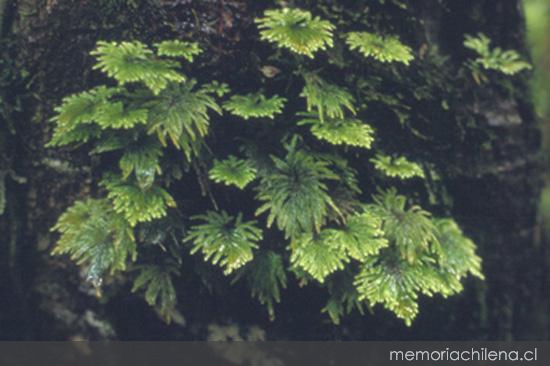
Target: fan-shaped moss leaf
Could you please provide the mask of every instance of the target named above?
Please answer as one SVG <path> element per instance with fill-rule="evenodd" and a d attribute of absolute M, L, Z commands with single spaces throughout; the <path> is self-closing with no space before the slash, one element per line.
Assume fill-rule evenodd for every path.
<path fill-rule="evenodd" d="M 282 112 L 286 98 L 283 98 L 276 95 L 270 98 L 268 98 L 261 94 L 257 93 L 256 94 L 238 95 L 234 95 L 227 101 L 223 105 L 224 108 L 233 114 L 247 120 L 250 118 L 257 118 L 264 117 L 273 119 L 275 115 Z"/>
<path fill-rule="evenodd" d="M 283 8 L 275 10 L 267 10 L 262 18 L 256 19 L 260 32 L 261 38 L 274 43 L 281 47 L 287 48 L 297 53 L 305 55 L 312 58 L 314 53 L 319 50 L 323 50 L 333 45 L 332 34 L 334 27 L 331 23 L 318 17 L 313 17 L 309 11 L 298 9 Z"/>
<path fill-rule="evenodd" d="M 347 34 L 346 41 L 351 50 L 357 50 L 366 57 L 372 57 L 377 60 L 383 62 L 400 62 L 408 65 L 414 57 L 410 48 L 400 42 L 398 38 L 394 36 L 389 36 L 383 37 L 377 34 L 366 32 L 352 32 Z"/>

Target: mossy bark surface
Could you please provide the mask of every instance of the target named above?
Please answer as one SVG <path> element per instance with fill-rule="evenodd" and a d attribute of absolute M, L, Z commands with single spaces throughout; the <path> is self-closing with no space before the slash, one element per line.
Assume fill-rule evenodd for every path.
<path fill-rule="evenodd" d="M 326 18 L 330 14 L 346 23 L 360 8 L 374 31 L 395 33 L 422 57 L 432 51 L 445 59 L 443 64 L 428 60 L 412 66 L 416 70 L 402 83 L 412 90 L 427 88 L 429 93 L 455 96 L 444 109 L 436 96 L 414 104 L 411 114 L 412 126 L 422 139 L 402 138 L 395 143 L 408 153 L 426 155 L 444 173 L 434 195 L 438 198 L 432 208 L 435 212 L 452 213 L 478 245 L 484 264 L 485 282 L 468 281 L 465 293 L 450 299 L 429 299 L 422 303 L 420 316 L 410 329 L 381 309 L 364 316 L 349 316 L 340 327 L 331 326 L 319 312 L 323 302 L 315 289 L 290 286 L 284 295 L 279 317 L 271 324 L 262 309 L 240 288 L 227 288 L 222 304 L 219 297 L 193 294 L 198 286 L 189 285 L 181 301 L 187 326 L 165 326 L 141 300 L 130 294 L 123 278 L 112 282 L 103 298 L 99 298 L 67 259 L 48 255 L 56 237 L 49 231 L 61 212 L 75 200 L 95 193 L 99 167 L 85 152 L 44 148 L 53 127 L 48 122 L 62 97 L 105 81 L 91 69 L 94 59 L 88 54 L 98 40 L 138 39 L 147 42 L 173 37 L 194 38 L 208 45 L 200 73 L 226 76 L 240 86 L 253 74 L 259 74 L 266 45 L 258 47 L 254 18 L 276 3 L 238 0 L 136 1 L 10 0 L 0 3 L 5 54 L 15 62 L 17 75 L 4 85 L 5 107 L 12 106 L 2 118 L 1 170 L 6 172 L 6 211 L 0 218 L 1 264 L 5 274 L 0 281 L 3 296 L 0 302 L 0 339 L 179 339 L 202 338 L 208 324 L 234 322 L 245 327 L 257 323 L 276 339 L 432 339 L 539 339 L 547 335 L 543 293 L 544 263 L 536 217 L 542 172 L 537 161 L 540 140 L 528 90 L 527 73 L 503 85 L 491 83 L 481 86 L 453 74 L 468 56 L 462 45 L 464 34 L 487 33 L 499 46 L 525 52 L 524 23 L 519 0 L 450 1 L 421 0 L 402 8 L 401 1 L 389 1 L 383 6 L 377 1 L 290 1 Z M 380 135 L 391 136 L 396 126 L 391 126 Z M 367 71 L 350 67 L 350 73 Z"/>

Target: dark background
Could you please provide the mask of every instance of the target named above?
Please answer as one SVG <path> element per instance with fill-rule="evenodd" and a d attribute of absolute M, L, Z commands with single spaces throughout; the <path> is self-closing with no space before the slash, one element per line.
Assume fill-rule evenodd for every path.
<path fill-rule="evenodd" d="M 295 1 L 291 3 L 318 13 L 336 3 L 351 12 L 360 5 L 370 5 L 373 28 L 389 28 L 416 51 L 424 44 L 439 48 L 449 59 L 447 73 L 429 85 L 432 93 L 444 92 L 447 83 L 461 91 L 446 115 L 436 115 L 428 102 L 415 106 L 416 116 L 430 116 L 429 123 L 420 126 L 436 140 L 427 146 L 404 143 L 405 149 L 426 154 L 450 173 L 445 178 L 453 214 L 478 245 L 484 264 L 485 282 L 469 281 L 463 294 L 447 299 L 422 299 L 420 316 L 409 329 L 385 310 L 347 317 L 339 327 L 331 325 L 318 311 L 323 305 L 318 289 L 292 285 L 285 291 L 275 322 L 269 322 L 264 310 L 239 286 L 225 288 L 216 296 L 205 293 L 192 275 L 182 282 L 180 302 L 185 324 L 165 325 L 140 297 L 131 294 L 125 281 L 114 279 L 104 297 L 99 300 L 79 276 L 78 269 L 65 258 L 52 258 L 48 253 L 56 238 L 48 231 L 59 215 L 73 200 L 88 196 L 95 185 L 94 161 L 85 154 L 44 148 L 52 130 L 47 121 L 62 97 L 99 83 L 102 78 L 90 70 L 94 60 L 88 54 L 98 40 L 138 39 L 146 42 L 177 37 L 198 39 L 207 50 L 196 72 L 217 76 L 244 88 L 256 68 L 251 53 L 269 51 L 269 46 L 257 44 L 253 18 L 277 4 L 271 1 L 217 0 L 126 1 L 122 0 L 1 0 L 0 129 L 0 173 L 5 177 L 6 209 L 0 220 L 0 340 L 93 339 L 158 340 L 205 339 L 209 334 L 209 324 L 238 326 L 244 338 L 256 326 L 265 330 L 269 339 L 312 340 L 340 339 L 345 340 L 541 340 L 549 338 L 548 267 L 548 235 L 544 229 L 544 216 L 550 209 L 539 210 L 546 163 L 539 122 L 549 116 L 542 96 L 548 83 L 538 82 L 532 87 L 530 73 L 514 79 L 512 100 L 492 85 L 473 91 L 467 81 L 448 77 L 466 57 L 462 42 L 464 33 L 486 32 L 498 45 L 518 50 L 529 58 L 524 7 L 519 0 L 412 0 L 404 11 L 397 1 Z M 537 80 L 544 80 L 548 67 L 548 26 L 548 7 L 545 0 L 527 0 L 526 5 Z M 437 74 L 438 66 L 426 63 L 414 69 L 408 82 L 411 89 Z M 520 124 L 496 124 L 494 116 L 518 116 Z M 550 207 L 550 193 L 544 193 L 545 203 Z"/>

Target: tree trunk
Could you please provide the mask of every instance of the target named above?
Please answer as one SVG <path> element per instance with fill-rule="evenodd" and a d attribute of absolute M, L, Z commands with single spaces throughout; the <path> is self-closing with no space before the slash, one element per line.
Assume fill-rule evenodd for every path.
<path fill-rule="evenodd" d="M 274 6 L 241 0 L 167 1 L 134 2 L 130 1 L 22 0 L 16 1 L 0 1 L 2 40 L 18 71 L 7 84 L 0 84 L 8 98 L 0 106 L 9 112 L 2 117 L 1 171 L 6 183 L 6 210 L 0 218 L 1 264 L 5 274 L 0 279 L 0 301 L 0 337 L 6 339 L 99 339 L 136 337 L 127 330 L 134 329 L 145 338 L 153 330 L 158 338 L 181 337 L 173 327 L 163 327 L 142 308 L 136 306 L 137 315 L 129 318 L 120 308 L 120 300 L 98 299 L 74 266 L 65 258 L 53 258 L 48 254 L 55 238 L 49 230 L 61 212 L 76 199 L 88 196 L 95 189 L 94 160 L 85 155 L 44 148 L 51 132 L 48 120 L 62 97 L 93 85 L 96 77 L 89 72 L 93 61 L 88 53 L 100 39 L 152 39 L 185 35 L 197 20 L 214 20 L 218 34 L 205 27 L 203 36 L 219 47 L 246 47 L 246 42 L 234 40 L 251 33 L 251 18 L 260 14 L 255 8 Z M 433 133 L 439 138 L 427 148 L 447 174 L 444 178 L 453 213 L 480 248 L 487 280 L 483 283 L 469 282 L 465 293 L 453 299 L 428 301 L 422 305 L 420 317 L 410 330 L 378 312 L 338 328 L 319 324 L 307 302 L 291 301 L 297 316 L 291 321 L 262 324 L 270 331 L 286 339 L 324 338 L 387 339 L 539 339 L 548 335 L 542 296 L 544 265 L 536 218 L 541 178 L 537 157 L 539 138 L 525 76 L 511 83 L 512 93 L 506 94 L 492 85 L 464 91 L 462 103 L 452 103 L 453 133 Z M 448 1 L 422 0 L 404 10 L 395 5 L 390 16 L 420 19 L 413 37 L 407 29 L 402 29 L 402 39 L 414 40 L 420 49 L 437 47 L 453 65 L 460 64 L 466 57 L 462 43 L 464 34 L 487 33 L 498 46 L 525 51 L 523 16 L 519 0 Z M 334 2 L 328 0 L 316 2 L 304 0 L 291 2 L 316 13 Z M 432 130 L 438 131 L 439 115 L 426 114 Z M 236 313 L 234 320 L 247 324 L 258 317 Z M 213 59 L 221 65 L 225 59 L 213 50 Z M 204 313 L 196 323 L 211 321 Z M 338 1 L 346 7 L 349 1 Z M 192 320 L 195 314 L 185 314 Z"/>
<path fill-rule="evenodd" d="M 478 302 L 465 307 L 461 300 L 456 308 L 453 334 L 461 334 L 465 326 L 480 327 L 474 332 L 489 340 L 523 340 L 547 337 L 547 330 L 541 329 L 546 311 L 539 307 L 546 302 L 541 291 L 545 275 L 544 250 L 537 238 L 541 233 L 536 218 L 541 186 L 541 168 L 538 156 L 540 145 L 540 136 L 534 114 L 527 79 L 514 83 L 514 97 L 504 97 L 501 91 L 490 89 L 476 91 L 473 98 L 465 97 L 465 106 L 477 119 L 476 124 L 481 133 L 494 136 L 489 150 L 481 151 L 475 145 L 475 138 L 466 137 L 459 145 L 453 144 L 453 157 L 447 162 L 460 167 L 457 175 L 449 179 L 448 188 L 454 202 L 453 212 L 460 220 L 480 245 L 487 279 L 483 285 L 473 291 L 468 301 Z M 528 54 L 526 50 L 523 13 L 520 1 L 481 1 L 477 2 L 453 2 L 447 15 L 440 18 L 439 35 L 440 42 L 449 42 L 456 47 L 449 51 L 460 60 L 461 52 L 459 45 L 464 33 L 472 34 L 480 31 L 491 35 L 492 40 L 505 48 L 514 48 Z M 472 320 L 463 310 L 475 306 L 478 319 Z"/>

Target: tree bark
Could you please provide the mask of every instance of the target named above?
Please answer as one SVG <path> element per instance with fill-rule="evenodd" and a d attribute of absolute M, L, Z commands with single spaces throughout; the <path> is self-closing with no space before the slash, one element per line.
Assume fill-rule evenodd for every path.
<path fill-rule="evenodd" d="M 505 97 L 498 90 L 492 89 L 476 91 L 474 98 L 465 98 L 465 107 L 477 118 L 478 127 L 486 134 L 495 136 L 488 151 L 479 151 L 471 139 L 465 138 L 462 144 L 453 144 L 454 156 L 448 163 L 460 167 L 458 175 L 449 179 L 448 187 L 454 202 L 453 212 L 467 228 L 480 246 L 487 278 L 484 284 L 475 290 L 478 303 L 476 312 L 479 318 L 473 322 L 460 316 L 462 303 L 456 308 L 458 321 L 454 327 L 457 332 L 467 324 L 474 327 L 477 322 L 479 336 L 490 340 L 537 339 L 546 335 L 540 328 L 541 318 L 546 312 L 539 308 L 545 301 L 541 293 L 541 286 L 544 282 L 544 249 L 537 240 L 540 230 L 536 218 L 541 186 L 541 168 L 539 160 L 540 135 L 534 113 L 528 85 L 526 77 L 514 83 L 514 97 Z M 446 41 L 463 34 L 481 31 L 491 35 L 492 40 L 503 47 L 520 50 L 527 57 L 522 6 L 521 1 L 482 1 L 478 2 L 454 2 L 450 4 L 451 12 L 442 18 L 438 38 Z M 458 59 L 461 52 L 452 52 Z M 456 41 L 455 48 L 460 49 Z"/>
<path fill-rule="evenodd" d="M 96 298 L 75 267 L 67 259 L 50 257 L 49 252 L 54 240 L 49 230 L 61 212 L 76 199 L 88 196 L 94 189 L 93 160 L 84 154 L 44 148 L 51 132 L 48 120 L 62 96 L 93 86 L 96 76 L 89 73 L 93 62 L 88 53 L 99 39 L 151 39 L 166 34 L 183 36 L 198 19 L 214 19 L 216 24 L 222 24 L 222 34 L 212 35 L 212 29 L 203 28 L 204 36 L 220 47 L 247 47 L 234 39 L 247 36 L 245 30 L 259 5 L 244 1 L 151 1 L 112 10 L 108 5 L 118 1 L 22 0 L 17 2 L 0 0 L 0 16 L 3 41 L 10 42 L 19 69 L 27 72 L 11 83 L 11 103 L 22 103 L 22 110 L 12 110 L 9 115 L 15 127 L 9 128 L 7 116 L 2 126 L 2 171 L 6 171 L 6 212 L 0 217 L 2 266 L 9 275 L 1 277 L 0 289 L 4 295 L 0 303 L 0 337 L 7 339 L 105 339 L 131 336 L 125 329 L 136 329 L 145 336 L 152 329 L 166 334 L 158 337 L 180 337 L 180 333 L 156 323 L 155 319 L 141 313 L 129 319 L 109 301 Z M 304 310 L 286 323 L 265 324 L 266 328 L 283 338 L 426 339 L 466 339 L 479 338 L 492 340 L 535 339 L 547 336 L 547 328 L 541 329 L 541 318 L 547 323 L 542 293 L 544 277 L 543 246 L 536 239 L 539 232 L 536 216 L 541 184 L 541 171 L 536 158 L 540 143 L 527 85 L 527 78 L 515 78 L 512 97 L 491 86 L 465 91 L 462 105 L 453 111 L 457 133 L 444 134 L 428 148 L 447 174 L 444 178 L 449 195 L 453 202 L 452 211 L 480 247 L 487 279 L 483 284 L 471 282 L 463 295 L 449 300 L 426 301 L 422 306 L 420 317 L 410 330 L 385 316 L 369 315 L 339 329 L 323 325 L 318 335 L 318 317 L 310 316 L 307 303 L 292 306 Z M 453 64 L 460 64 L 465 58 L 462 42 L 465 33 L 485 32 L 502 48 L 520 49 L 525 55 L 524 23 L 519 0 L 446 1 L 422 0 L 404 10 L 395 7 L 393 17 L 420 17 L 422 26 L 415 36 L 416 44 L 439 48 Z M 312 2 L 295 0 L 296 5 L 317 10 L 331 1 Z M 479 146 L 479 136 L 491 136 L 491 144 L 486 150 Z M 220 8 L 239 13 L 231 22 Z M 212 58 L 221 64 L 225 58 L 214 52 Z M 138 317 L 146 317 L 148 324 L 136 325 Z M 429 116 L 435 132 L 438 116 Z M 243 316 L 243 323 L 249 323 L 256 316 Z M 208 321 L 208 316 L 202 315 L 199 321 Z M 403 39 L 412 38 L 403 30 Z"/>

